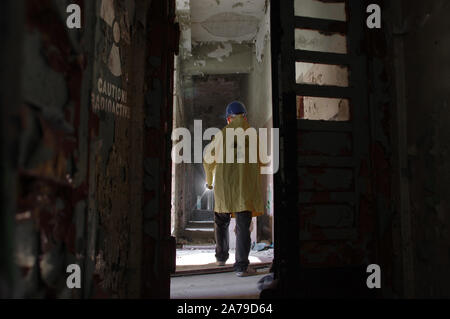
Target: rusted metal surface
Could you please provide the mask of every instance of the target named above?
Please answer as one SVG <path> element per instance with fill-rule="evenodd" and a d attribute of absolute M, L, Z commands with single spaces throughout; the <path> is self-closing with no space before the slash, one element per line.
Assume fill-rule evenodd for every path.
<path fill-rule="evenodd" d="M 24 73 L 24 102 L 20 112 L 19 177 L 16 222 L 17 245 L 15 251 L 18 257 L 16 265 L 21 271 L 18 296 L 24 297 L 105 298 L 124 298 L 146 296 L 168 296 L 170 267 L 175 265 L 173 241 L 170 233 L 170 189 L 170 147 L 172 91 L 173 54 L 177 47 L 177 35 L 172 0 L 167 13 L 166 1 L 81 1 L 76 1 L 84 13 L 82 30 L 69 31 L 65 25 L 65 5 L 47 1 L 27 1 Z M 65 284 L 67 265 L 76 263 L 82 267 L 82 289 L 69 290 Z"/>
<path fill-rule="evenodd" d="M 21 242 L 16 247 L 17 265 L 22 271 L 19 287 L 18 295 L 24 297 L 81 297 L 81 291 L 69 291 L 65 285 L 65 270 L 67 264 L 76 263 L 83 264 L 84 250 L 83 239 L 85 198 L 87 194 L 86 174 L 76 175 L 87 170 L 83 155 L 79 153 L 82 135 L 80 127 L 83 92 L 82 77 L 86 67 L 84 54 L 78 51 L 71 39 L 75 34 L 69 34 L 60 16 L 63 12 L 49 1 L 26 1 L 26 11 L 25 59 L 23 72 L 24 94 L 24 102 L 20 114 L 21 133 L 19 148 L 19 188 L 17 204 L 16 225 L 17 240 Z M 84 1 L 76 1 L 83 7 Z"/>

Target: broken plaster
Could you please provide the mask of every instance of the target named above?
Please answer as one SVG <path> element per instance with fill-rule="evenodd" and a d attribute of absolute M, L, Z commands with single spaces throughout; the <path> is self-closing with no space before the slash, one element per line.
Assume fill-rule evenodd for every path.
<path fill-rule="evenodd" d="M 270 38 L 270 5 L 268 2 L 266 5 L 266 11 L 264 17 L 261 21 L 258 27 L 258 29 L 255 40 L 255 46 L 256 56 L 258 63 L 261 63 L 263 58 L 263 54 L 265 47 L 267 44 Z"/>
<path fill-rule="evenodd" d="M 207 56 L 211 58 L 216 58 L 218 61 L 223 62 L 223 58 L 229 57 L 231 54 L 233 50 L 231 43 L 220 43 L 215 51 L 210 52 Z"/>

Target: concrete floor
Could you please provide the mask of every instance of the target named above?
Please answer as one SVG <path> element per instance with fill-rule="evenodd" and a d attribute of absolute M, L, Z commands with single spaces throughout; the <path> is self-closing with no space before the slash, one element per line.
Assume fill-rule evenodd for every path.
<path fill-rule="evenodd" d="M 198 266 L 210 264 L 216 262 L 215 253 L 215 249 L 213 245 L 212 248 L 196 249 L 177 249 L 176 254 L 176 265 L 179 266 L 198 265 Z M 249 260 L 250 264 L 270 262 L 272 262 L 274 254 L 273 249 L 270 249 L 262 251 L 257 251 L 251 250 L 249 256 Z M 227 261 L 227 265 L 233 265 L 235 261 L 235 249 L 230 249 L 229 253 L 230 255 Z"/>
<path fill-rule="evenodd" d="M 268 270 L 266 269 L 259 274 L 254 276 L 240 278 L 236 276 L 234 272 L 223 273 L 203 275 L 199 275 L 176 277 L 171 277 L 171 299 L 227 299 L 231 298 L 242 299 L 258 299 L 260 292 L 257 287 L 257 282 L 263 277 L 268 274 Z"/>

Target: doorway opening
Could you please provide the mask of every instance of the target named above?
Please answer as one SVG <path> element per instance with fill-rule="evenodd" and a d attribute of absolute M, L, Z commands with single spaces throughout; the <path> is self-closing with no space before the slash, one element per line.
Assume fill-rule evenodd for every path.
<path fill-rule="evenodd" d="M 195 0 L 177 0 L 177 18 L 181 28 L 180 53 L 175 60 L 173 128 L 187 128 L 194 140 L 200 122 L 202 135 L 209 128 L 221 129 L 226 126 L 225 109 L 230 102 L 238 100 L 244 103 L 247 109 L 249 125 L 256 129 L 267 128 L 269 132 L 268 154 L 271 154 L 272 104 L 271 48 L 270 41 L 270 1 L 258 0 L 239 2 L 229 0 L 225 1 Z M 172 200 L 171 225 L 172 235 L 177 239 L 176 272 L 172 278 L 172 298 L 181 298 L 218 297 L 218 298 L 243 296 L 247 297 L 258 296 L 257 281 L 268 273 L 273 259 L 273 207 L 273 175 L 261 175 L 261 180 L 264 205 L 264 215 L 252 218 L 251 231 L 251 250 L 249 258 L 250 266 L 257 271 L 257 275 L 245 279 L 236 277 L 233 270 L 235 259 L 235 219 L 231 219 L 229 228 L 230 256 L 224 267 L 217 266 L 215 254 L 214 217 L 214 193 L 205 187 L 205 174 L 202 163 L 195 163 L 192 156 L 192 163 L 172 164 Z M 199 283 L 198 289 L 185 289 L 191 285 L 189 276 L 203 276 L 201 281 L 196 277 L 195 282 Z M 233 279 L 241 282 L 228 287 L 224 287 L 225 281 L 233 284 Z M 203 150 L 210 141 L 201 139 Z M 190 146 L 194 152 L 194 143 Z"/>

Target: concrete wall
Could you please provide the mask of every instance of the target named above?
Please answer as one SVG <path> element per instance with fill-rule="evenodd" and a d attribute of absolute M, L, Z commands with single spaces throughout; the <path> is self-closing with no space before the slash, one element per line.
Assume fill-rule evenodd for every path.
<path fill-rule="evenodd" d="M 254 127 L 263 127 L 269 121 L 272 116 L 272 89 L 271 66 L 271 57 L 270 38 L 268 34 L 264 41 L 264 46 L 261 50 L 262 55 L 258 57 L 254 51 L 252 62 L 252 70 L 249 74 L 247 83 L 245 89 L 247 91 L 246 104 L 249 114 L 249 120 Z"/>
<path fill-rule="evenodd" d="M 450 133 L 448 125 L 450 118 L 450 62 L 449 58 L 450 54 L 450 21 L 447 16 L 450 9 L 448 1 L 435 0 L 425 1 L 412 1 L 403 1 L 403 17 L 404 27 L 399 35 L 402 39 L 404 47 L 404 59 L 405 73 L 403 77 L 406 114 L 406 154 L 402 154 L 407 162 L 407 171 L 404 176 L 409 184 L 410 196 L 409 204 L 412 224 L 414 273 L 415 277 L 413 288 L 417 297 L 450 297 L 450 277 L 448 269 L 450 268 L 450 217 L 448 213 L 450 208 L 450 148 Z"/>
<path fill-rule="evenodd" d="M 248 117 L 250 125 L 257 129 L 266 127 L 269 131 L 272 127 L 272 74 L 271 63 L 270 26 L 268 20 L 270 11 L 267 11 L 266 18 L 261 21 L 257 42 L 254 48 L 252 66 L 252 70 L 249 74 L 243 90 L 246 94 L 244 102 L 248 110 Z M 262 193 L 264 197 L 265 207 L 265 215 L 258 217 L 257 225 L 258 241 L 265 240 L 272 241 L 273 189 L 273 176 L 269 175 L 262 175 Z M 267 150 L 271 153 L 270 144 Z M 271 135 L 269 134 L 269 140 Z"/>
<path fill-rule="evenodd" d="M 424 2 L 400 0 L 396 1 L 376 1 L 383 9 L 383 25 L 381 30 L 366 30 L 366 50 L 368 54 L 370 123 L 371 129 L 372 186 L 377 222 L 377 249 L 376 258 L 383 270 L 383 297 L 429 298 L 450 297 L 449 254 L 449 227 L 448 206 L 450 174 L 448 146 L 450 142 L 447 125 L 450 114 L 448 106 L 450 88 L 448 81 L 450 70 L 449 56 L 450 48 L 448 41 L 450 28 L 446 12 L 450 9 L 450 2 L 436 0 Z"/>

